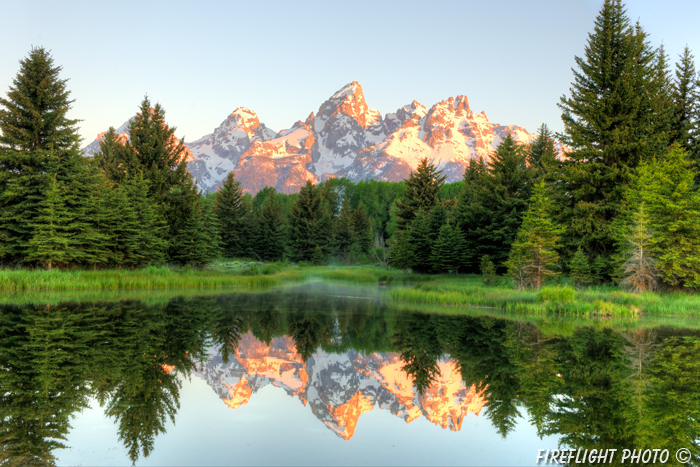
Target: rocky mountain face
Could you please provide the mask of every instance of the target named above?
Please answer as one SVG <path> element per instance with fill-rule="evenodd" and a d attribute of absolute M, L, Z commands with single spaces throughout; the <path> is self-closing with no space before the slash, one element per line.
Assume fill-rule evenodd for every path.
<path fill-rule="evenodd" d="M 232 170 L 246 191 L 254 193 L 267 186 L 274 186 L 278 192 L 294 193 L 310 179 L 313 183 L 333 177 L 347 177 L 353 181 L 370 178 L 387 181 L 405 180 L 422 158 L 427 157 L 439 166 L 447 176 L 447 182 L 461 180 L 469 159 L 481 157 L 488 159 L 491 153 L 509 133 L 517 142 L 528 143 L 536 136 L 515 125 L 505 126 L 489 122 L 484 112 L 474 115 L 465 96 L 452 97 L 428 108 L 415 101 L 383 116 L 367 105 L 360 83 L 352 82 L 335 93 L 303 121 L 298 121 L 290 128 L 276 133 L 265 126 L 251 109 L 239 107 L 213 132 L 188 145 L 192 153 L 188 168 L 201 188 L 212 191 Z M 99 139 L 84 148 L 87 156 L 98 148 Z"/>
<path fill-rule="evenodd" d="M 247 404 L 257 391 L 270 384 L 279 388 L 302 403 L 328 428 L 346 440 L 351 439 L 360 416 L 376 408 L 387 411 L 409 423 L 421 416 L 443 428 L 459 432 L 466 414 L 472 413 L 478 416 L 485 403 L 483 392 L 477 392 L 475 387 L 465 387 L 456 364 L 448 360 L 439 361 L 440 376 L 422 395 L 416 391 L 412 381 L 402 369 L 403 363 L 398 354 L 384 353 L 362 354 L 351 350 L 344 354 L 330 354 L 320 351 L 304 362 L 296 351 L 293 340 L 288 337 L 274 338 L 268 346 L 249 333 L 242 337 L 236 354 L 225 364 L 220 355 L 212 355 L 195 373 L 208 383 L 229 408 L 235 409 Z"/>

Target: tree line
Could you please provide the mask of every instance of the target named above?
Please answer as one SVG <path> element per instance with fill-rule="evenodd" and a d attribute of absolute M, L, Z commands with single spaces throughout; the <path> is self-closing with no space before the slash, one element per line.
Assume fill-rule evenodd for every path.
<path fill-rule="evenodd" d="M 687 46 L 671 73 L 664 47 L 652 48 L 641 25 L 631 25 L 621 0 L 606 0 L 599 14 L 582 58 L 577 56 L 570 96 L 560 98 L 564 132 L 554 136 L 544 124 L 531 145 L 519 145 L 508 135 L 489 160 L 470 160 L 459 196 L 452 200 L 442 200 L 436 195 L 445 180 L 426 159 L 407 182 L 408 187 L 396 205 L 397 228 L 389 262 L 398 267 L 423 272 L 481 272 L 489 277 L 498 272 L 510 274 L 518 286 L 539 288 L 544 281 L 562 271 L 568 271 L 577 285 L 615 281 L 638 292 L 664 287 L 675 289 L 696 289 L 700 287 L 700 201 L 698 167 L 700 160 L 698 79 L 692 54 Z M 563 155 L 558 152 L 556 138 L 564 144 Z"/>
<path fill-rule="evenodd" d="M 335 255 L 349 263 L 368 256 L 377 236 L 384 237 L 391 203 L 402 190 L 402 183 L 331 181 L 316 187 L 308 183 L 299 194 L 289 196 L 267 188 L 253 196 L 243 193 L 239 182 L 230 174 L 216 194 L 203 194 L 186 168 L 186 147 L 165 120 L 165 110 L 158 104 L 152 106 L 146 96 L 123 138 L 112 128 L 101 138 L 99 151 L 89 158 L 81 157 L 76 121 L 66 117 L 72 102 L 58 68 L 45 48 L 34 48 L 22 62 L 6 99 L 0 99 L 0 207 L 0 260 L 5 266 L 84 267 L 139 267 L 158 264 L 202 265 L 218 257 L 249 257 L 261 260 L 290 259 L 320 263 Z"/>
<path fill-rule="evenodd" d="M 165 120 L 163 108 L 144 99 L 125 139 L 110 128 L 93 158 L 81 157 L 75 120 L 66 118 L 72 102 L 58 68 L 44 49 L 35 47 L 22 63 L 0 112 L 0 259 L 6 265 L 133 267 L 165 263 L 202 265 L 220 256 L 325 263 L 334 258 L 345 263 L 378 262 L 419 273 L 480 272 L 489 277 L 507 272 L 520 287 L 537 287 L 563 270 L 579 285 L 616 281 L 638 292 L 662 287 L 694 289 L 700 287 L 700 203 L 698 167 L 700 160 L 698 79 L 691 51 L 687 47 L 672 70 L 663 47 L 653 48 L 643 27 L 631 23 L 620 0 L 607 0 L 599 13 L 582 57 L 577 57 L 570 94 L 560 100 L 564 132 L 555 135 L 543 124 L 531 144 L 520 144 L 507 135 L 488 159 L 471 159 L 461 182 L 446 185 L 440 171 L 426 159 L 403 183 L 332 179 L 316 186 L 308 182 L 298 194 L 286 195 L 267 187 L 255 195 L 245 194 L 231 173 L 215 193 L 201 194 L 185 166 L 186 147 Z"/>

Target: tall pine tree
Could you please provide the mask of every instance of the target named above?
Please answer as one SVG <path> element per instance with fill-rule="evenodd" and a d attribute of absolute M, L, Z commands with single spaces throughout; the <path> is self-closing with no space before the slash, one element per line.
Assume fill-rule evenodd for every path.
<path fill-rule="evenodd" d="M 693 171 L 686 151 L 676 144 L 657 160 L 650 164 L 648 169 L 651 176 L 640 175 L 648 180 L 649 198 L 648 208 L 649 220 L 648 224 L 653 226 L 651 241 L 656 262 L 656 271 L 667 286 L 678 289 L 683 288 L 696 289 L 700 288 L 700 222 L 700 193 L 693 187 Z"/>
<path fill-rule="evenodd" d="M 243 199 L 243 194 L 240 182 L 236 180 L 233 172 L 230 172 L 222 184 L 221 189 L 217 191 L 214 210 L 218 218 L 221 229 L 222 246 L 224 255 L 230 258 L 243 256 L 247 252 L 244 244 L 245 236 L 245 223 L 244 221 L 246 213 L 242 203 Z"/>
<path fill-rule="evenodd" d="M 50 271 L 54 265 L 64 264 L 70 261 L 72 246 L 71 224 L 76 221 L 74 216 L 66 207 L 66 190 L 62 183 L 54 176 L 46 189 L 45 196 L 39 206 L 39 215 L 34 218 L 33 228 L 34 234 L 28 243 L 27 253 L 25 260 L 31 262 L 37 262 L 45 265 Z"/>
<path fill-rule="evenodd" d="M 268 261 L 277 261 L 282 259 L 286 251 L 287 237 L 287 224 L 284 212 L 284 208 L 277 194 L 273 190 L 273 193 L 267 197 L 261 209 L 258 222 L 259 234 L 256 248 L 259 252 L 261 259 Z"/>
<path fill-rule="evenodd" d="M 487 175 L 487 167 L 483 158 L 470 160 L 464 175 L 464 182 L 458 197 L 454 212 L 455 223 L 461 232 L 465 247 L 464 251 L 463 268 L 468 272 L 475 273 L 479 272 L 479 265 L 483 255 L 477 256 L 474 252 L 479 243 L 479 237 L 476 233 L 478 226 L 485 225 L 489 220 L 488 207 L 483 205 L 481 201 L 481 195 Z"/>
<path fill-rule="evenodd" d="M 65 167 L 74 167 L 82 163 L 79 148 L 79 138 L 75 120 L 67 117 L 72 103 L 65 79 L 60 78 L 61 67 L 55 66 L 49 52 L 40 47 L 32 49 L 26 59 L 20 60 L 20 69 L 9 90 L 6 98 L 0 98 L 0 237 L 4 238 L 5 261 L 20 262 L 27 253 L 28 242 L 35 234 L 32 225 L 36 225 L 45 191 L 51 183 L 56 174 L 61 182 L 69 181 Z"/>
<path fill-rule="evenodd" d="M 547 173 L 555 169 L 557 162 L 557 155 L 556 144 L 553 133 L 549 129 L 546 124 L 542 124 L 538 130 L 537 137 L 531 143 L 527 149 L 527 159 L 528 165 L 535 171 L 537 178 L 542 177 Z"/>
<path fill-rule="evenodd" d="M 407 230 L 419 211 L 428 211 L 436 205 L 438 200 L 438 194 L 444 183 L 445 177 L 427 158 L 421 160 L 415 172 L 410 173 L 409 178 L 405 181 L 406 187 L 402 195 L 396 202 L 396 221 L 398 230 Z"/>
<path fill-rule="evenodd" d="M 671 142 L 677 142 L 688 151 L 697 168 L 700 163 L 700 148 L 698 144 L 699 133 L 698 122 L 700 109 L 699 105 L 698 84 L 693 55 L 687 45 L 676 64 L 675 78 L 673 82 L 673 118 Z"/>
<path fill-rule="evenodd" d="M 571 226 L 564 240 L 571 252 L 580 243 L 588 255 L 610 257 L 614 251 L 614 234 L 611 223 L 620 211 L 625 188 L 629 183 L 632 169 L 666 145 L 668 121 L 662 101 L 666 99 L 665 65 L 663 56 L 650 48 L 644 31 L 638 26 L 631 26 L 621 0 L 606 0 L 595 22 L 594 31 L 590 34 L 583 57 L 575 57 L 577 66 L 569 97 L 562 97 L 560 104 L 565 131 L 561 136 L 562 140 L 571 150 L 557 175 L 558 183 L 566 203 L 562 208 L 560 219 L 562 224 Z"/>
<path fill-rule="evenodd" d="M 508 258 L 510 250 L 522 221 L 522 216 L 526 210 L 532 191 L 534 170 L 527 167 L 527 156 L 526 149 L 514 141 L 509 134 L 498 147 L 487 165 L 474 164 L 465 174 L 465 183 L 457 205 L 456 217 L 467 242 L 467 247 L 471 272 L 479 270 L 477 262 L 485 255 L 489 255 L 497 267 L 503 269 L 503 264 Z"/>
<path fill-rule="evenodd" d="M 122 184 L 127 175 L 128 171 L 138 167 L 135 152 L 127 150 L 125 143 L 126 139 L 121 135 L 117 135 L 114 128 L 110 127 L 100 142 L 99 149 L 93 156 L 94 162 L 110 181 L 117 184 Z"/>
<path fill-rule="evenodd" d="M 140 106 L 139 111 L 129 126 L 129 139 L 126 143 L 125 163 L 134 163 L 134 168 L 143 172 L 144 178 L 149 181 L 150 192 L 159 203 L 173 187 L 184 185 L 188 176 L 185 159 L 187 149 L 182 140 L 178 140 L 175 136 L 176 128 L 168 126 L 165 121 L 165 111 L 158 103 L 152 108 L 149 100 L 146 96 Z"/>
<path fill-rule="evenodd" d="M 312 184 L 310 180 L 305 185 L 301 190 L 297 199 L 291 207 L 290 212 L 289 227 L 290 243 L 292 259 L 296 261 L 306 261 L 319 260 L 318 256 L 325 257 L 330 247 L 331 229 L 331 220 L 327 205 L 324 201 L 323 195 L 320 189 Z"/>
<path fill-rule="evenodd" d="M 540 182 L 535 188 L 527 211 L 524 216 L 509 258 L 506 264 L 510 273 L 517 281 L 519 288 L 528 287 L 539 289 L 547 279 L 557 274 L 554 268 L 559 259 L 557 242 L 562 230 L 552 221 L 551 216 L 552 205 L 549 199 L 544 182 Z"/>

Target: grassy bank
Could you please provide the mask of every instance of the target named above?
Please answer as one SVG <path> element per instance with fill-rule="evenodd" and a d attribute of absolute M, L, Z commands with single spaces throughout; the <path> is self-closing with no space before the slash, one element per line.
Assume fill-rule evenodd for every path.
<path fill-rule="evenodd" d="M 315 278 L 369 284 L 410 281 L 419 281 L 426 276 L 407 276 L 399 271 L 388 271 L 384 269 L 372 267 L 304 267 L 282 264 L 264 264 L 240 262 L 219 262 L 206 269 L 176 269 L 165 267 L 152 267 L 134 270 L 24 270 L 0 270 L 0 291 L 8 292 L 29 291 L 62 291 L 95 290 L 170 289 L 254 287 L 274 287 L 285 283 L 300 282 Z"/>
<path fill-rule="evenodd" d="M 150 267 L 145 269 L 131 270 L 83 270 L 71 271 L 51 270 L 0 270 L 0 289 L 7 291 L 40 290 L 53 290 L 57 291 L 70 290 L 133 289 L 195 288 L 256 286 L 275 285 L 283 278 L 261 275 L 238 275 L 216 271 L 184 269 L 176 270 L 164 267 Z"/>
<path fill-rule="evenodd" d="M 507 285 L 485 286 L 479 276 L 433 276 L 409 274 L 377 267 L 318 266 L 308 267 L 281 263 L 265 264 L 240 261 L 214 262 L 206 270 L 153 267 L 136 270 L 77 270 L 73 271 L 17 270 L 0 270 L 0 290 L 3 301 L 19 300 L 21 295 L 79 291 L 109 292 L 117 296 L 125 291 L 165 291 L 170 294 L 185 290 L 222 289 L 261 289 L 302 282 L 315 279 L 370 285 L 392 285 L 386 292 L 386 299 L 389 303 L 410 305 L 419 304 L 440 307 L 485 307 L 501 313 L 530 314 L 544 315 L 553 313 L 584 317 L 617 317 L 634 319 L 641 315 L 682 316 L 700 316 L 700 296 L 682 293 L 666 294 L 632 294 L 613 287 L 578 290 L 566 285 L 548 286 L 539 291 L 519 290 Z"/>
<path fill-rule="evenodd" d="M 390 291 L 391 299 L 400 302 L 440 305 L 490 307 L 508 312 L 538 314 L 558 313 L 572 316 L 595 317 L 635 317 L 646 314 L 673 316 L 700 316 L 700 296 L 684 293 L 658 294 L 654 293 L 636 294 L 626 292 L 614 287 L 606 287 L 593 289 L 577 290 L 570 286 L 547 286 L 538 291 L 520 290 L 503 286 L 485 287 L 478 276 L 465 276 L 457 279 L 443 276 L 430 281 L 426 281 L 409 288 L 398 288 Z"/>

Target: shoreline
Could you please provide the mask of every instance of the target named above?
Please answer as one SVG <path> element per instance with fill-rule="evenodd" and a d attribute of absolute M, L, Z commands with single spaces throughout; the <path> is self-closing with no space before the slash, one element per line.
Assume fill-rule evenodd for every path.
<path fill-rule="evenodd" d="M 202 270 L 186 268 L 152 267 L 133 270 L 76 270 L 72 271 L 52 270 L 0 270 L 0 294 L 5 304 L 24 298 L 87 292 L 96 299 L 102 296 L 117 301 L 121 296 L 170 297 L 174 291 L 186 295 L 258 290 L 297 284 L 316 279 L 324 281 L 348 283 L 381 288 L 390 287 L 382 293 L 388 302 L 407 305 L 428 305 L 434 307 L 488 307 L 495 311 L 526 315 L 562 315 L 595 318 L 625 317 L 633 319 L 642 316 L 691 317 L 700 316 L 700 296 L 683 292 L 634 294 L 613 286 L 590 288 L 578 290 L 565 283 L 546 286 L 539 290 L 518 290 L 503 284 L 486 286 L 479 275 L 433 275 L 407 274 L 374 266 L 307 266 L 284 263 L 229 263 L 214 263 L 210 268 Z M 236 268 L 232 264 L 245 266 Z"/>

